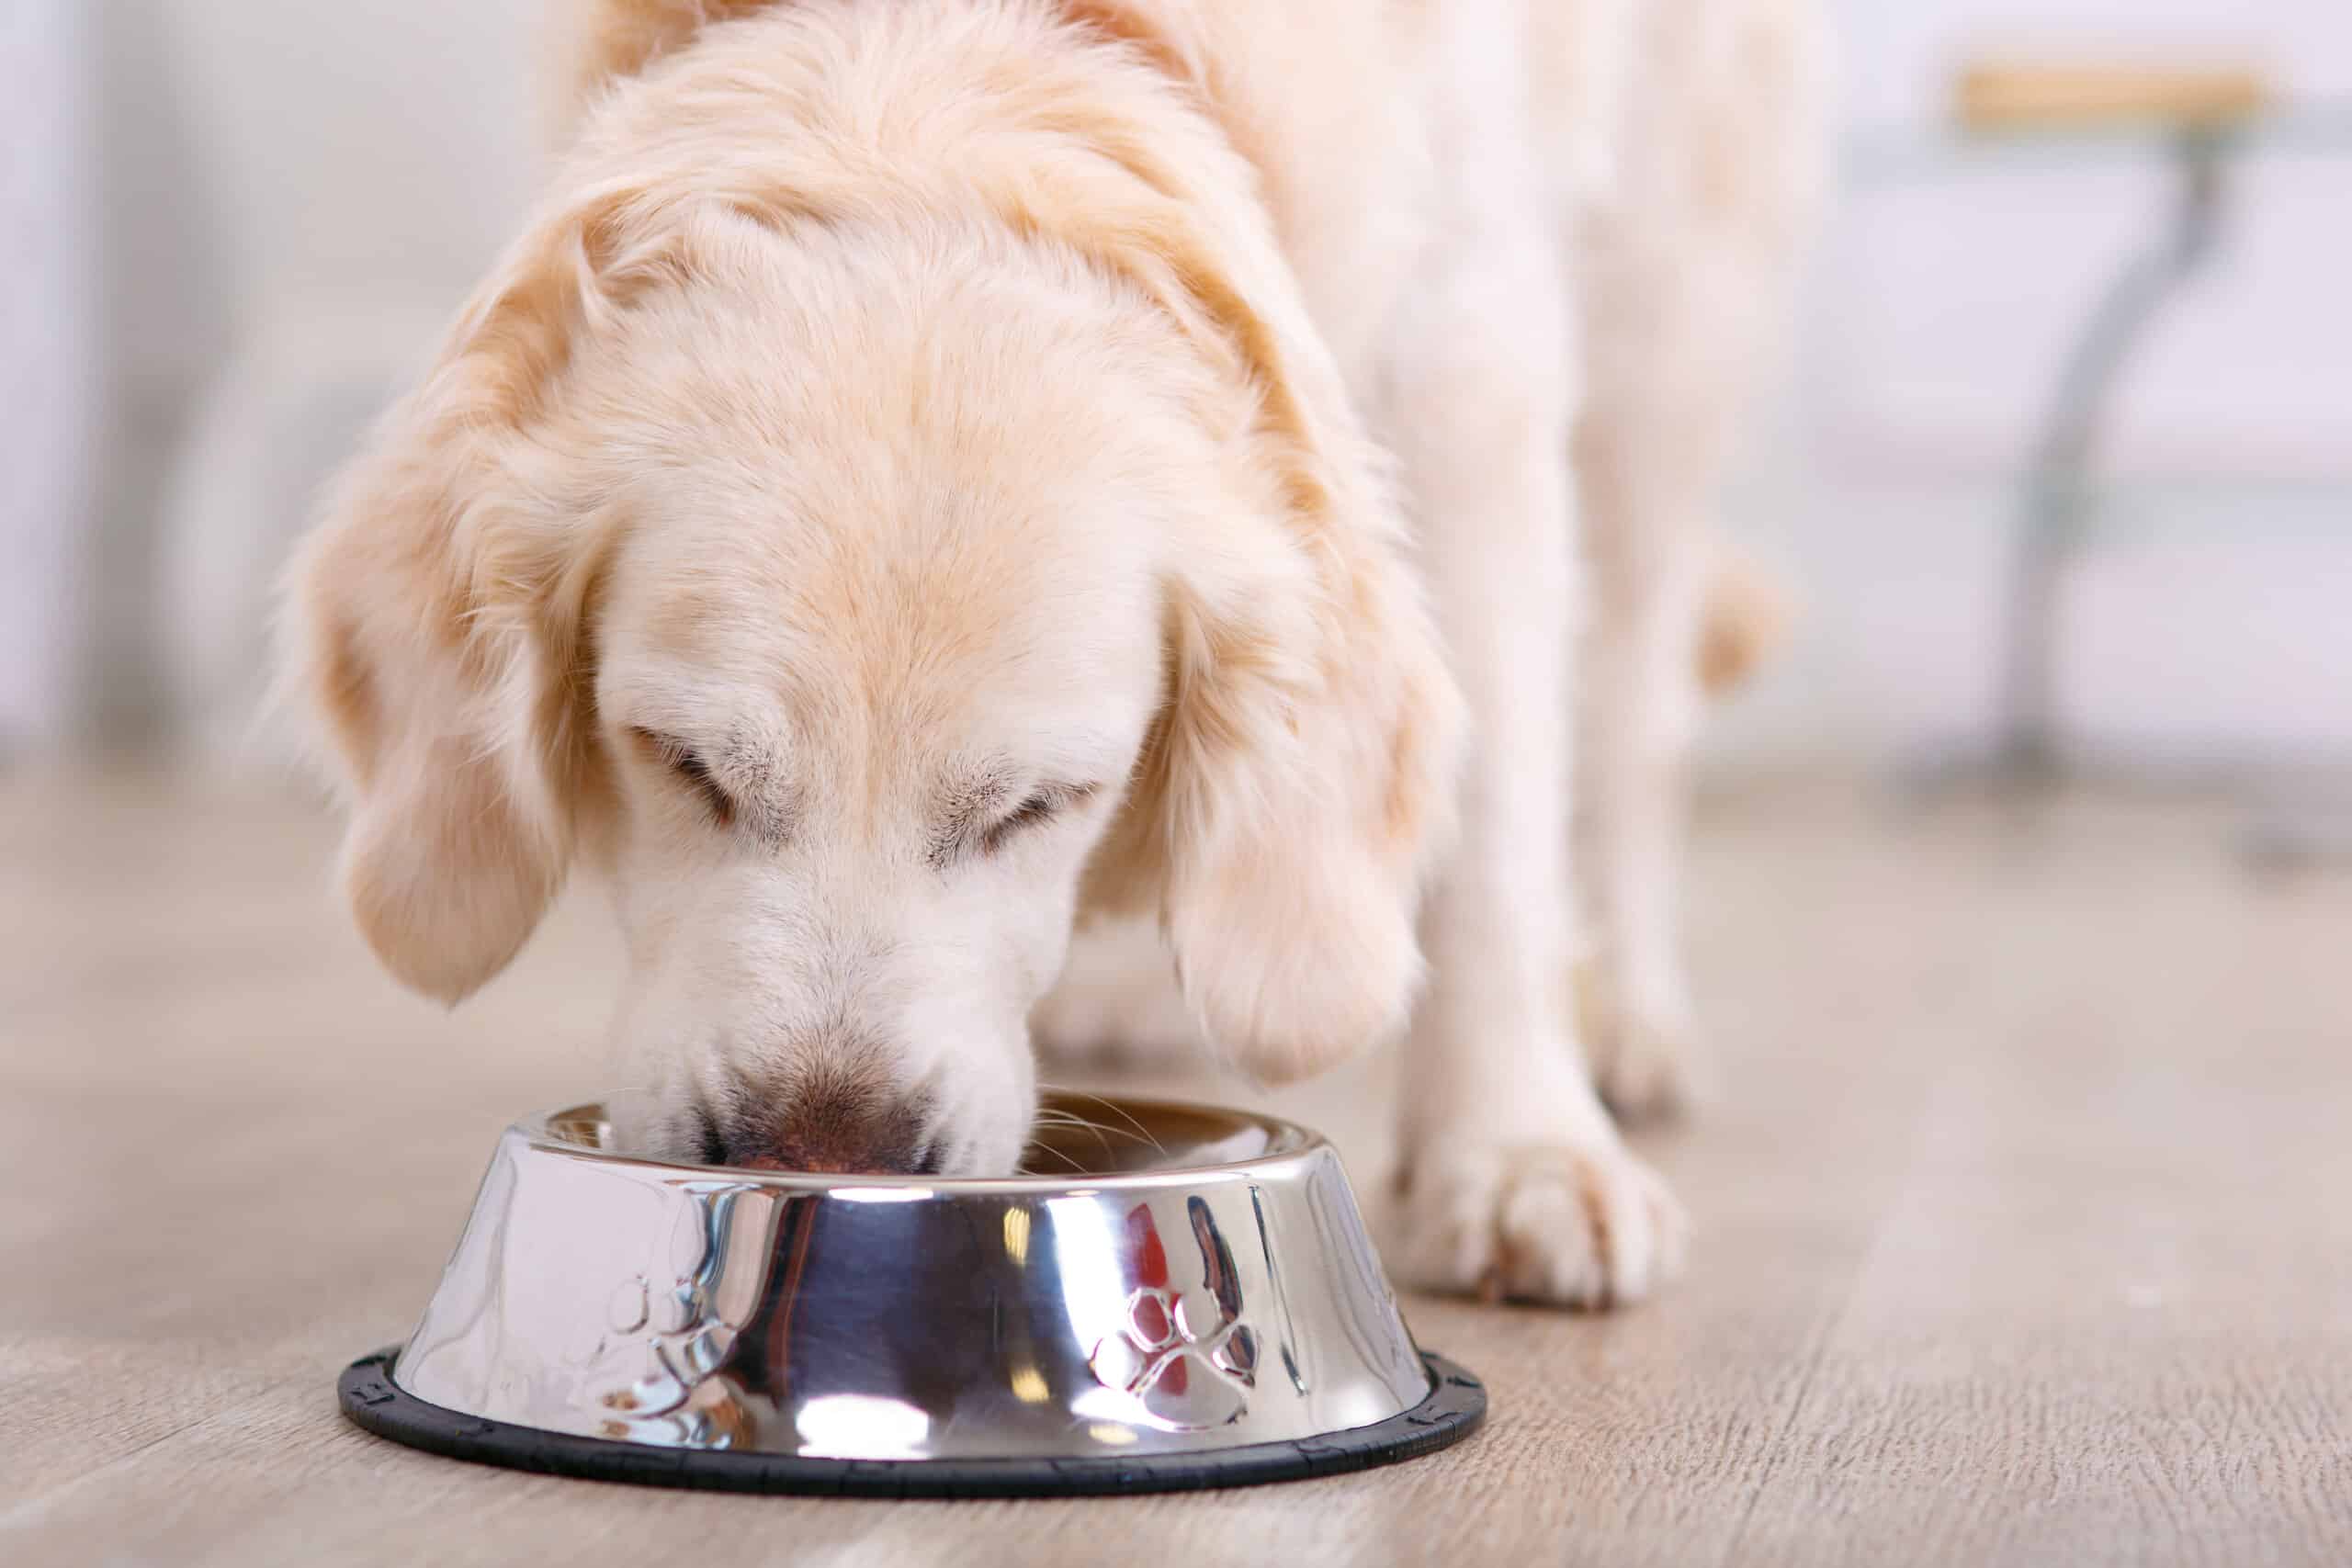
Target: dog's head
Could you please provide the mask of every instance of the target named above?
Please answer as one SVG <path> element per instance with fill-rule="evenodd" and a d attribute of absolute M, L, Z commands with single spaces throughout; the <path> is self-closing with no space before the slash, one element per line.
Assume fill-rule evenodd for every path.
<path fill-rule="evenodd" d="M 616 1035 L 651 1108 L 635 1137 L 668 1155 L 816 1168 L 1003 1172 L 1016 1166 L 1035 1105 L 1025 1015 L 1055 978 L 1082 902 L 1155 909 L 1204 1033 L 1262 1078 L 1310 1071 L 1396 1026 L 1417 982 L 1416 880 L 1445 807 L 1455 704 L 1366 446 L 1265 238 L 1091 227 L 1068 245 L 955 222 L 795 224 L 721 201 L 595 198 L 553 209 L 513 251 L 462 320 L 436 368 L 353 467 L 291 576 L 290 656 L 351 795 L 344 886 L 367 940 L 404 983 L 455 1002 L 503 969 L 580 859 L 609 877 L 628 960 Z"/>

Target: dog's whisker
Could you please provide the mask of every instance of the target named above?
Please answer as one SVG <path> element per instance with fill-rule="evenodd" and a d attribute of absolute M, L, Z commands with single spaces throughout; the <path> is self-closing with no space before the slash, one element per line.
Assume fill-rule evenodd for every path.
<path fill-rule="evenodd" d="M 1040 1111 L 1041 1126 L 1087 1132 L 1093 1134 L 1103 1157 L 1107 1159 L 1112 1153 L 1108 1134 L 1116 1129 L 1108 1129 L 1085 1118 L 1062 1111 Z"/>
<path fill-rule="evenodd" d="M 1086 1091 L 1070 1089 L 1060 1089 L 1056 1092 L 1080 1097 L 1091 1101 L 1125 1122 L 1135 1138 L 1149 1144 L 1157 1153 L 1164 1156 L 1167 1152 L 1164 1147 L 1136 1118 L 1114 1101 L 1099 1095 Z"/>
<path fill-rule="evenodd" d="M 1025 1170 L 1030 1165 L 1030 1155 L 1050 1155 L 1063 1161 L 1072 1172 L 1084 1175 L 1084 1167 L 1066 1152 L 1048 1145 L 1032 1141 L 1024 1150 L 1024 1157 L 1022 1163 Z"/>

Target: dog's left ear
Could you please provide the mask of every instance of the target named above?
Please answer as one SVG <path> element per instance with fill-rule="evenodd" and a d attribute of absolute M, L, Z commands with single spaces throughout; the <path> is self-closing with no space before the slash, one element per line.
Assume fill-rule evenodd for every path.
<path fill-rule="evenodd" d="M 1317 1071 L 1392 1033 L 1405 1022 L 1422 976 L 1416 922 L 1423 874 L 1451 829 L 1463 705 L 1423 601 L 1384 457 L 1364 433 L 1334 359 L 1308 316 L 1295 279 L 1260 215 L 1198 201 L 1130 224 L 1110 260 L 1175 315 L 1208 362 L 1217 391 L 1201 415 L 1231 461 L 1216 513 L 1172 547 L 1167 570 L 1167 695 L 1123 820 L 1090 869 L 1088 898 L 1099 908 L 1156 900 L 1184 992 L 1212 1044 L 1263 1081 L 1284 1081 Z"/>

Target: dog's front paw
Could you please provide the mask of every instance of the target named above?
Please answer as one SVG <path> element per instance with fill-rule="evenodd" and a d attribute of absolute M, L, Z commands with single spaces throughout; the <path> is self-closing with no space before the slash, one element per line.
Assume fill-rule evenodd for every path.
<path fill-rule="evenodd" d="M 1574 1010 L 1594 1086 L 1613 1112 L 1629 1123 L 1686 1115 L 1705 1102 L 1709 1086 L 1691 1009 L 1676 996 L 1645 999 L 1611 981 L 1603 965 L 1589 960 L 1576 964 L 1572 978 Z"/>
<path fill-rule="evenodd" d="M 1385 1253 L 1397 1276 L 1414 1286 L 1438 1292 L 1584 1308 L 1604 1308 L 1640 1301 L 1680 1269 L 1687 1233 L 1685 1213 L 1657 1174 L 1615 1140 L 1502 1147 L 1479 1146 L 1466 1131 L 1457 1141 L 1424 1147 L 1399 1170 Z"/>

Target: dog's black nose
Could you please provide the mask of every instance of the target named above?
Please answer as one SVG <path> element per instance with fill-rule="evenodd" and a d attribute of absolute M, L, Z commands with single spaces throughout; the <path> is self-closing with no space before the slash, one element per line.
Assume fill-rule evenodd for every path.
<path fill-rule="evenodd" d="M 935 1175 L 938 1157 L 930 1134 L 932 1105 L 928 1096 L 895 1093 L 882 1086 L 849 1081 L 783 1086 L 771 1096 L 747 1097 L 732 1115 L 720 1117 L 718 1140 L 726 1164 L 760 1170 L 869 1175 Z"/>

